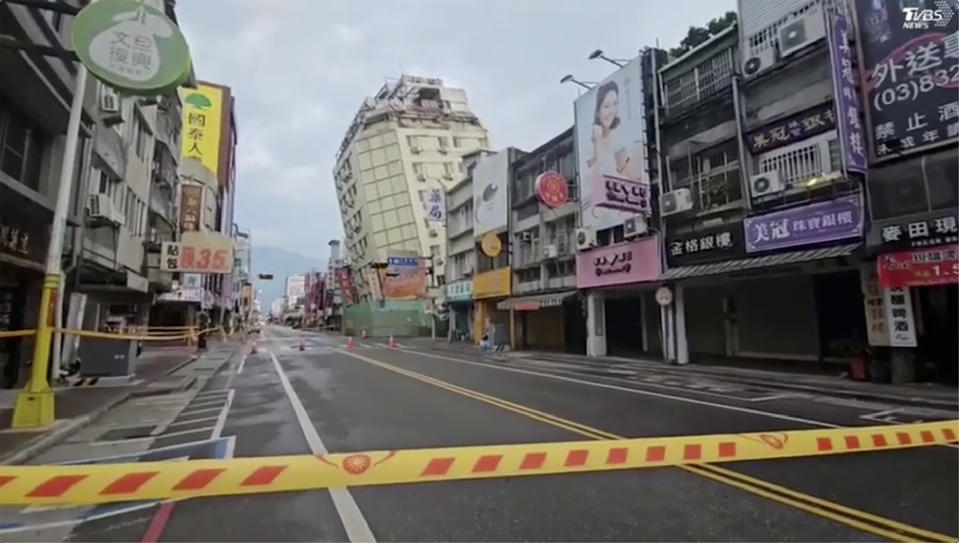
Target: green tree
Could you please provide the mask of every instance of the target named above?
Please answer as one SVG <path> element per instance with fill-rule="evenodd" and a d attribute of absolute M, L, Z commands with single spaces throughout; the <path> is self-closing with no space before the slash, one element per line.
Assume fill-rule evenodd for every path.
<path fill-rule="evenodd" d="M 737 21 L 737 16 L 736 12 L 730 11 L 725 13 L 722 17 L 713 18 L 707 23 L 705 27 L 689 27 L 686 37 L 680 43 L 680 45 L 669 50 L 669 55 L 674 58 L 680 57 L 699 45 L 703 43 L 713 36 L 721 32 L 729 27 Z"/>

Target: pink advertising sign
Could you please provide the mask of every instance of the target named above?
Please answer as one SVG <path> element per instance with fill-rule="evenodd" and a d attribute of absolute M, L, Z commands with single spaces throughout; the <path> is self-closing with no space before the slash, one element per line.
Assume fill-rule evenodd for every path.
<path fill-rule="evenodd" d="M 589 288 L 641 282 L 654 280 L 660 276 L 662 269 L 659 248 L 658 236 L 653 236 L 628 243 L 596 249 L 576 255 L 576 284 L 578 288 Z"/>

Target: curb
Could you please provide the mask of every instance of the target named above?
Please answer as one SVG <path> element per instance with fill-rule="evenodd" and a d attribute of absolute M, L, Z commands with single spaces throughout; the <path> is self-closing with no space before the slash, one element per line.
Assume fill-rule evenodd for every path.
<path fill-rule="evenodd" d="M 127 392 L 116 397 L 90 413 L 68 420 L 61 426 L 55 429 L 18 451 L 0 459 L 0 465 L 22 464 L 44 452 L 97 419 L 114 407 L 131 397 L 131 393 Z"/>
<path fill-rule="evenodd" d="M 188 359 L 183 362 L 178 364 L 172 368 L 165 372 L 165 375 L 170 375 L 181 369 L 199 358 L 199 355 L 193 353 Z"/>
<path fill-rule="evenodd" d="M 642 367 L 638 368 L 634 366 L 630 368 L 639 371 L 659 372 L 680 375 L 694 375 L 734 383 L 783 390 L 788 390 L 813 393 L 825 396 L 833 396 L 864 400 L 878 401 L 916 407 L 926 407 L 944 409 L 955 411 L 959 408 L 959 403 L 954 401 L 912 396 L 907 397 L 895 395 L 888 395 L 874 392 L 832 388 L 825 389 L 812 385 L 806 385 L 733 376 L 706 371 L 702 371 L 697 368 L 691 369 L 680 369 L 675 366 L 660 365 L 651 367 Z M 542 356 L 518 357 L 511 354 L 523 351 L 514 351 L 505 358 L 521 360 L 525 359 L 542 360 L 572 364 L 587 365 L 580 361 Z M 466 351 L 432 345 L 425 348 L 465 354 L 470 354 Z M 688 368 L 691 364 L 683 368 Z"/>

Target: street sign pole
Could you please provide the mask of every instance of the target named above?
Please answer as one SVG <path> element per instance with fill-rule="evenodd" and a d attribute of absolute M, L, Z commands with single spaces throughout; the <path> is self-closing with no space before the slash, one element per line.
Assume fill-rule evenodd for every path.
<path fill-rule="evenodd" d="M 87 78 L 87 69 L 79 62 L 68 121 L 64 151 L 60 171 L 59 183 L 50 239 L 45 264 L 45 275 L 42 288 L 33 355 L 31 376 L 25 388 L 17 397 L 12 423 L 13 428 L 39 428 L 51 425 L 55 419 L 54 395 L 49 383 L 48 372 L 53 328 L 52 321 L 59 291 L 61 271 L 61 257 L 69 200 L 72 189 L 73 175 L 79 139 L 79 130 Z"/>

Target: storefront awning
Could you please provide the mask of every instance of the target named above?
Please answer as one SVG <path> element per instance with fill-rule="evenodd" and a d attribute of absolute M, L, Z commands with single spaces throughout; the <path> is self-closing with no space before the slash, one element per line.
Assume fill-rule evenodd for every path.
<path fill-rule="evenodd" d="M 504 310 L 513 309 L 517 311 L 534 311 L 543 308 L 556 307 L 561 306 L 564 300 L 577 294 L 577 291 L 567 291 L 555 293 L 510 298 L 497 304 L 497 309 Z"/>
<path fill-rule="evenodd" d="M 673 268 L 667 270 L 660 279 L 667 280 L 714 275 L 744 270 L 798 263 L 850 255 L 861 246 L 860 242 L 810 250 L 787 252 L 720 262 Z"/>

